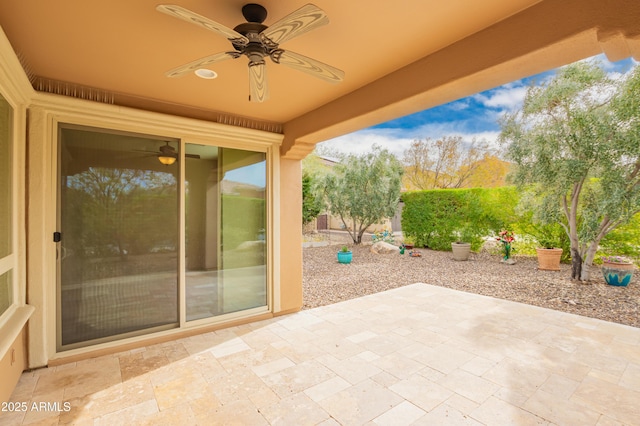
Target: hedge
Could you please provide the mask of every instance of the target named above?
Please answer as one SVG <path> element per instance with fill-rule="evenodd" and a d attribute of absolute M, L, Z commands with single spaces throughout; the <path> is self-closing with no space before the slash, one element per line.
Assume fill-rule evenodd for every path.
<path fill-rule="evenodd" d="M 413 240 L 416 246 L 430 248 L 436 250 L 451 250 L 451 243 L 457 241 L 471 242 L 472 250 L 478 250 L 482 245 L 485 237 L 496 235 L 502 229 L 516 221 L 514 209 L 520 199 L 515 187 L 493 188 L 451 189 L 412 191 L 403 194 L 404 206 L 402 216 L 402 227 L 404 235 Z"/>

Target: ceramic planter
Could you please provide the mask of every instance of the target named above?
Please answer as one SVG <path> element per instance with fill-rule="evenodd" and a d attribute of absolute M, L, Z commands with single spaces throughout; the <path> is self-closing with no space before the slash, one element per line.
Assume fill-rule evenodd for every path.
<path fill-rule="evenodd" d="M 539 266 L 538 267 L 539 270 L 560 271 L 560 262 L 563 250 L 564 249 L 558 248 L 536 248 Z"/>
<path fill-rule="evenodd" d="M 339 263 L 346 264 L 350 264 L 352 260 L 352 253 L 351 251 L 345 252 L 339 251 L 337 254 L 337 258 Z"/>
<path fill-rule="evenodd" d="M 603 262 L 602 270 L 605 281 L 610 285 L 617 286 L 627 286 L 630 282 L 633 276 L 634 267 L 633 263 Z"/>
<path fill-rule="evenodd" d="M 470 252 L 470 243 L 454 242 L 450 244 L 452 245 L 453 259 L 457 261 L 464 261 L 468 260 Z"/>

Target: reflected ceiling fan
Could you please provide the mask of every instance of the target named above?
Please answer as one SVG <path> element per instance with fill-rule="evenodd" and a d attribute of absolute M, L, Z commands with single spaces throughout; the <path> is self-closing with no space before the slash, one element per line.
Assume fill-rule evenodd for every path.
<path fill-rule="evenodd" d="M 138 150 L 133 151 L 139 152 L 143 152 L 148 154 L 148 156 L 156 156 L 161 163 L 165 165 L 170 165 L 175 163 L 178 158 L 178 154 L 174 148 L 166 141 L 166 145 L 159 147 L 158 151 Z M 200 159 L 200 155 L 194 154 L 186 154 L 185 152 L 185 157 L 190 158 Z"/>
<path fill-rule="evenodd" d="M 344 71 L 297 53 L 281 49 L 280 44 L 330 22 L 325 12 L 313 4 L 308 4 L 281 19 L 270 26 L 262 25 L 268 13 L 262 5 L 250 3 L 242 6 L 242 12 L 247 22 L 238 25 L 232 29 L 177 5 L 158 5 L 156 10 L 203 27 L 228 39 L 235 50 L 213 54 L 178 67 L 167 72 L 167 77 L 178 77 L 198 70 L 217 62 L 229 59 L 236 59 L 243 55 L 249 58 L 250 101 L 263 102 L 269 97 L 267 82 L 265 57 L 269 57 L 274 63 L 288 66 L 332 83 L 338 83 L 344 79 Z"/>

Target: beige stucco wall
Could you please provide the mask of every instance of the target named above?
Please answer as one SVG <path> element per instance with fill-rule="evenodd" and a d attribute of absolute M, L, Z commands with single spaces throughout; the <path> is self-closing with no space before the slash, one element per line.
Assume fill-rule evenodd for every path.
<path fill-rule="evenodd" d="M 301 160 L 280 160 L 280 197 L 282 201 L 280 213 L 281 228 L 280 233 L 280 260 L 280 314 L 299 310 L 302 306 L 302 213 L 302 175 Z"/>
<path fill-rule="evenodd" d="M 26 367 L 26 346 L 25 329 L 23 329 L 15 340 L 11 344 L 8 350 L 0 360 L 0 389 L 0 402 L 8 401 L 23 371 Z"/>

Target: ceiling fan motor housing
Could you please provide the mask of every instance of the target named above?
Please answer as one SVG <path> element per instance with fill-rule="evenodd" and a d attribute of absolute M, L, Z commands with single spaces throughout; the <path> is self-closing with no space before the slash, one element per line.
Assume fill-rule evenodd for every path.
<path fill-rule="evenodd" d="M 242 8 L 242 13 L 244 17 L 248 22 L 255 23 L 263 23 L 267 16 L 267 10 L 262 6 L 258 4 L 252 3 L 248 3 L 250 4 L 245 4 Z"/>

